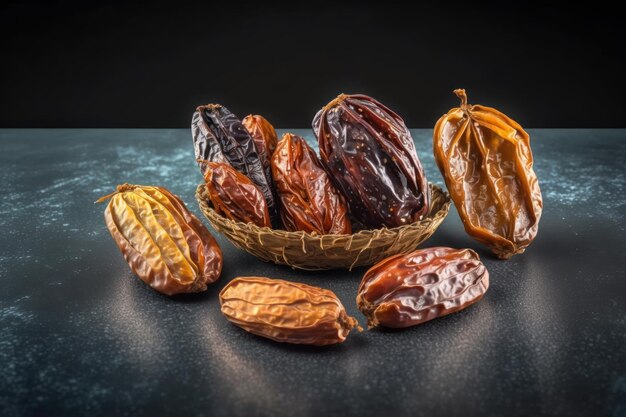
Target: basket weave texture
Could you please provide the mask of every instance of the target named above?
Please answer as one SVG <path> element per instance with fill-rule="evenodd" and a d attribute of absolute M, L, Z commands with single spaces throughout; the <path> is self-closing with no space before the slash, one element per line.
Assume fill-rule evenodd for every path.
<path fill-rule="evenodd" d="M 450 207 L 450 196 L 436 185 L 430 184 L 431 197 L 430 210 L 427 216 L 420 221 L 394 228 L 386 228 L 371 230 L 362 230 L 350 235 L 314 235 L 300 231 L 292 232 L 261 227 L 251 223 L 235 222 L 216 213 L 211 206 L 204 184 L 200 184 L 196 191 L 196 198 L 203 213 L 214 229 L 228 238 L 235 246 L 248 252 L 261 259 L 303 270 L 322 270 L 339 268 L 351 269 L 355 267 L 372 265 L 392 255 L 409 253 L 431 236 L 447 215 Z"/>

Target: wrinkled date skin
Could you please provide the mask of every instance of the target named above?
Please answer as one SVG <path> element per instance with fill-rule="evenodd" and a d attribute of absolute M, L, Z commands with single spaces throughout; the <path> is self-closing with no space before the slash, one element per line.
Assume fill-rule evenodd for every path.
<path fill-rule="evenodd" d="M 271 174 L 269 165 L 265 167 L 260 158 L 254 141 L 240 120 L 221 104 L 209 104 L 204 106 L 199 106 L 193 116 L 192 123 L 192 130 L 196 159 L 202 161 L 229 163 L 234 168 L 248 177 L 254 182 L 263 194 L 266 201 L 270 217 L 274 225 L 278 226 L 278 209 L 277 200 L 271 182 Z M 202 172 L 204 165 L 200 163 Z"/>
<path fill-rule="evenodd" d="M 162 187 L 144 186 L 124 184 L 118 186 L 116 192 L 97 200 L 102 202 L 110 198 L 104 214 L 107 227 L 116 243 L 133 272 L 143 281 L 157 291 L 167 295 L 205 291 L 208 285 L 219 278 L 222 267 L 222 253 L 216 241 L 205 227 L 186 207 L 180 199 Z"/>
<path fill-rule="evenodd" d="M 248 177 L 237 171 L 227 163 L 203 162 L 206 166 L 205 171 L 205 180 L 208 194 L 214 209 L 217 213 L 232 220 L 247 223 L 253 223 L 260 227 L 271 227 L 267 205 L 260 190 Z"/>
<path fill-rule="evenodd" d="M 429 188 L 410 133 L 403 121 L 397 114 L 370 97 L 363 95 L 346 95 L 342 94 L 319 111 L 313 121 L 313 128 L 319 144 L 321 162 L 332 177 L 337 187 L 347 199 L 351 214 L 368 228 L 391 227 L 401 226 L 420 220 L 429 212 Z"/>
<path fill-rule="evenodd" d="M 499 258 L 506 259 L 523 252 L 536 236 L 543 205 L 537 178 L 533 170 L 533 158 L 528 135 L 520 125 L 495 109 L 479 105 L 468 105 L 465 90 L 459 89 L 454 91 L 461 100 L 461 107 L 453 109 L 439 119 L 435 127 L 433 144 L 435 159 L 466 230 L 469 235 L 490 247 Z"/>
<path fill-rule="evenodd" d="M 229 321 L 251 333 L 277 341 L 297 344 L 326 345 L 340 343 L 344 341 L 352 328 L 356 327 L 361 330 L 356 320 L 348 316 L 342 304 L 332 291 L 304 284 L 262 277 L 239 277 L 230 282 L 219 295 L 222 312 Z"/>
<path fill-rule="evenodd" d="M 273 126 L 263 117 L 259 115 L 248 115 L 242 120 L 243 125 L 250 134 L 255 144 L 259 157 L 266 168 L 270 166 L 270 160 L 276 148 L 278 140 L 276 132 Z"/>
<path fill-rule="evenodd" d="M 489 274 L 476 253 L 469 249 L 455 249 L 443 247 L 435 247 L 415 251 L 406 255 L 397 255 L 382 261 L 367 271 L 358 289 L 357 302 L 358 308 L 368 319 L 368 327 L 382 326 L 393 328 L 402 328 L 416 325 L 463 309 L 480 300 L 488 289 L 489 283 Z"/>
<path fill-rule="evenodd" d="M 290 231 L 302 231 L 319 234 L 351 234 L 351 229 L 350 221 L 347 215 L 348 209 L 343 196 L 336 190 L 329 177 L 321 165 L 315 151 L 300 137 L 287 132 L 278 144 L 271 161 L 272 174 L 281 203 L 281 218 L 286 229 Z"/>

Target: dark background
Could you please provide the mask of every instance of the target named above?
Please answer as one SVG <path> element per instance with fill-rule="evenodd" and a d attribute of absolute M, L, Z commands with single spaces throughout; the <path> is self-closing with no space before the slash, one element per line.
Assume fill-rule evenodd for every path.
<path fill-rule="evenodd" d="M 243 1 L 182 3 L 124 2 L 12 1 L 0 6 L 0 127 L 187 127 L 195 105 L 220 101 L 241 117 L 250 112 L 263 114 L 278 127 L 308 127 L 315 112 L 340 92 L 368 93 L 397 111 L 411 127 L 431 127 L 439 116 L 458 103 L 451 90 L 457 87 L 467 88 L 470 102 L 497 107 L 527 127 L 626 127 L 626 90 L 623 40 L 626 36 L 622 15 L 594 1 L 589 9 L 474 3 L 405 6 L 389 1 L 375 3 L 318 1 L 282 6 Z"/>

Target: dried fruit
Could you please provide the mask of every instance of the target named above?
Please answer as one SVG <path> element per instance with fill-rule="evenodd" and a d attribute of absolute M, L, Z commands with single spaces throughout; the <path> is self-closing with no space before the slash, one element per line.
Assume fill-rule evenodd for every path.
<path fill-rule="evenodd" d="M 482 298 L 489 286 L 489 274 L 476 253 L 468 248 L 461 250 L 443 247 L 436 247 L 414 251 L 406 255 L 398 255 L 385 259 L 367 271 L 360 284 L 357 297 L 358 308 L 368 319 L 368 326 L 373 327 L 378 325 L 394 328 L 408 327 L 464 309 Z"/>
<path fill-rule="evenodd" d="M 277 199 L 271 184 L 271 174 L 269 166 L 264 166 L 257 151 L 254 141 L 239 119 L 226 108 L 218 104 L 209 104 L 205 106 L 199 106 L 193 116 L 192 123 L 192 130 L 196 159 L 203 161 L 228 163 L 238 171 L 250 178 L 263 194 L 265 199 L 270 217 L 274 226 L 278 226 L 278 207 Z M 204 175 L 203 164 L 199 164 Z"/>
<path fill-rule="evenodd" d="M 311 233 L 324 234 L 351 234 L 351 226 L 347 214 L 348 210 L 344 199 L 333 185 L 328 175 L 323 169 L 315 152 L 301 137 L 286 132 L 279 144 L 271 160 L 272 173 L 281 203 L 281 216 L 283 223 L 287 230 L 294 231 L 300 230 Z"/>
<path fill-rule="evenodd" d="M 497 256 L 504 259 L 523 252 L 536 236 L 543 205 L 537 178 L 533 170 L 533 159 L 528 135 L 520 125 L 495 109 L 479 105 L 468 105 L 465 90 L 458 89 L 454 91 L 461 100 L 461 107 L 452 109 L 437 122 L 434 133 L 434 151 L 435 159 L 444 178 L 448 189 L 467 232 L 471 236 L 490 247 Z"/>
<path fill-rule="evenodd" d="M 115 192 L 98 200 L 99 203 L 111 198 L 105 210 L 105 221 L 114 240 L 134 273 L 143 281 L 159 292 L 169 295 L 182 293 L 206 291 L 207 285 L 219 279 L 222 267 L 222 255 L 218 244 L 205 227 L 186 207 L 179 198 L 162 187 L 144 186 L 124 184 L 118 186 Z"/>
<path fill-rule="evenodd" d="M 255 144 L 259 157 L 266 168 L 270 166 L 270 160 L 277 145 L 278 140 L 276 132 L 274 128 L 263 116 L 257 115 L 247 115 L 242 121 L 244 126 L 250 134 Z"/>
<path fill-rule="evenodd" d="M 313 128 L 318 139 L 321 161 L 333 179 L 337 187 L 347 199 L 351 214 L 368 228 L 393 227 L 416 222 L 429 212 L 429 189 L 410 133 L 403 121 L 397 114 L 370 97 L 363 95 L 347 95 L 341 94 L 318 112 L 313 121 Z"/>
<path fill-rule="evenodd" d="M 217 213 L 229 219 L 246 223 L 253 223 L 261 227 L 271 227 L 267 205 L 260 190 L 248 177 L 237 171 L 227 163 L 203 162 L 206 166 L 205 173 L 205 178 L 208 194 L 214 209 Z"/>
<path fill-rule="evenodd" d="M 352 328 L 356 327 L 361 330 L 356 320 L 348 316 L 342 304 L 332 291 L 299 283 L 261 277 L 239 277 L 230 282 L 220 293 L 221 311 L 229 321 L 251 333 L 277 341 L 300 344 L 325 345 L 343 342 Z"/>

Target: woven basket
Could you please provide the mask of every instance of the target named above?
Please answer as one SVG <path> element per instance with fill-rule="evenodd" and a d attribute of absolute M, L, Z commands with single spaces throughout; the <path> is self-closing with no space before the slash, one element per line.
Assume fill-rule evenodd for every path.
<path fill-rule="evenodd" d="M 215 230 L 223 234 L 237 247 L 247 251 L 264 261 L 269 261 L 305 270 L 321 270 L 337 268 L 351 269 L 358 266 L 372 265 L 389 256 L 411 252 L 432 234 L 441 223 L 449 211 L 450 203 L 449 195 L 436 185 L 429 184 L 431 192 L 431 203 L 430 212 L 423 220 L 407 225 L 389 229 L 362 230 L 350 235 L 313 235 L 302 231 L 292 232 L 261 227 L 250 223 L 235 222 L 216 213 L 210 205 L 204 184 L 200 184 L 196 191 L 196 198 L 203 213 Z"/>

